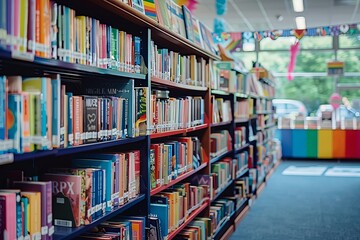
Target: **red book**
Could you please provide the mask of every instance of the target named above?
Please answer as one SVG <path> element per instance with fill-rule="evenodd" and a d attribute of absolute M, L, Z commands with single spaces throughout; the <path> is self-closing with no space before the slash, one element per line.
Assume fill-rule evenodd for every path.
<path fill-rule="evenodd" d="M 151 144 L 151 149 L 154 149 L 155 155 L 155 173 L 156 185 L 157 187 L 161 186 L 160 175 L 161 167 L 161 159 L 163 156 L 161 150 L 160 144 Z"/>
<path fill-rule="evenodd" d="M 1 192 L 0 195 L 0 234 L 1 234 L 0 238 L 3 239 L 16 239 L 16 207 L 16 194 L 14 193 L 9 193 Z"/>
<path fill-rule="evenodd" d="M 135 150 L 134 152 L 135 166 L 135 176 L 136 186 L 135 193 L 137 196 L 140 192 L 140 165 L 141 161 L 140 156 L 140 152 L 139 150 Z"/>

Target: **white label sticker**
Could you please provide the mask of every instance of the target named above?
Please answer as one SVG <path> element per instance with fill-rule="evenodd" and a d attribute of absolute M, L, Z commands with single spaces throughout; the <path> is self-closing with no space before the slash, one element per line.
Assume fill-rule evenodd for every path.
<path fill-rule="evenodd" d="M 52 226 L 49 228 L 49 232 L 48 235 L 51 236 L 54 234 L 55 228 L 56 227 Z"/>
<path fill-rule="evenodd" d="M 53 216 L 51 212 L 48 216 L 48 223 L 51 223 L 53 218 Z"/>
<path fill-rule="evenodd" d="M 48 233 L 48 226 L 43 226 L 41 229 L 41 234 L 43 235 L 47 235 Z"/>

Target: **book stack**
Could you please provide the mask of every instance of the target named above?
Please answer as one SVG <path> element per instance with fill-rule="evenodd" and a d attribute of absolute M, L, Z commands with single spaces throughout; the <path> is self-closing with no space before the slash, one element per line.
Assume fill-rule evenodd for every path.
<path fill-rule="evenodd" d="M 250 113 L 250 106 L 249 101 L 251 100 L 246 100 L 242 101 L 236 101 L 234 105 L 234 116 L 235 120 L 248 120 Z"/>
<path fill-rule="evenodd" d="M 248 168 L 249 156 L 248 152 L 245 151 L 245 152 L 240 153 L 235 155 L 234 159 L 237 161 L 237 167 L 238 167 L 237 171 L 237 175 L 241 173 L 244 169 Z"/>
<path fill-rule="evenodd" d="M 210 139 L 211 149 L 210 155 L 211 157 L 215 157 L 220 155 L 231 150 L 232 148 L 231 144 L 232 140 L 232 139 L 228 131 L 226 130 L 222 130 L 222 131 L 215 133 L 211 133 Z"/>
<path fill-rule="evenodd" d="M 214 230 L 213 234 L 214 233 L 227 221 L 228 217 L 230 217 L 235 210 L 235 206 L 234 201 L 224 198 L 225 199 L 220 199 L 215 201 L 211 203 L 210 210 L 210 217 L 212 220 L 212 229 Z"/>
<path fill-rule="evenodd" d="M 109 89 L 116 89 L 113 95 L 98 95 L 100 90 L 88 84 L 89 89 L 84 89 L 85 95 L 75 95 L 72 91 L 67 91 L 67 87 L 61 84 L 60 75 L 26 78 L 19 76 L 0 76 L 0 101 L 5 110 L 0 115 L 1 122 L 0 127 L 0 142 L 2 146 L 0 151 L 4 152 L 19 153 L 30 152 L 36 150 L 46 150 L 54 148 L 63 148 L 101 141 L 114 140 L 127 137 L 133 137 L 147 134 L 146 104 L 147 87 L 134 87 L 134 80 L 124 83 L 112 84 Z M 101 89 L 106 90 L 104 84 Z"/>
<path fill-rule="evenodd" d="M 173 231 L 177 229 L 188 217 L 193 211 L 197 209 L 209 199 L 209 191 L 208 187 L 204 186 L 194 186 L 189 183 L 184 183 L 182 184 L 174 185 L 174 187 L 170 188 L 165 191 L 155 195 L 151 197 L 150 210 L 150 216 L 153 216 L 159 218 L 161 227 L 162 235 L 165 238 Z"/>
<path fill-rule="evenodd" d="M 222 98 L 215 98 L 215 96 L 212 96 L 212 105 L 213 109 L 212 119 L 212 123 L 215 123 L 228 122 L 232 120 L 232 115 L 231 104 L 230 100 L 225 100 Z"/>
<path fill-rule="evenodd" d="M 234 93 L 243 93 L 245 94 L 249 92 L 248 85 L 246 79 L 243 74 L 239 73 L 238 71 L 234 70 L 234 66 L 233 62 L 228 62 L 224 61 L 222 62 L 216 62 L 216 65 L 219 70 L 220 74 L 220 81 L 216 83 L 217 84 L 213 86 L 213 89 L 223 90 L 224 91 Z"/>
<path fill-rule="evenodd" d="M 52 181 L 53 205 L 53 211 L 54 225 L 65 227 L 78 227 L 82 225 L 86 225 L 103 216 L 104 212 L 108 212 L 134 198 L 140 193 L 140 151 L 135 151 L 120 153 L 96 154 L 83 155 L 76 159 L 71 159 L 71 168 L 59 168 L 49 169 L 42 177 L 43 180 Z"/>
<path fill-rule="evenodd" d="M 210 218 L 203 218 L 197 217 L 199 218 L 196 218 L 187 225 L 174 239 L 180 240 L 184 239 L 191 240 L 195 239 L 204 240 L 211 238 L 212 234 L 212 230 L 211 227 L 212 227 Z"/>
<path fill-rule="evenodd" d="M 235 188 L 235 195 L 238 199 L 242 199 L 247 198 L 248 194 L 250 193 L 249 188 L 249 178 L 247 177 L 243 177 L 236 181 L 235 180 L 235 185 L 234 190 Z"/>
<path fill-rule="evenodd" d="M 235 144 L 235 149 L 239 149 L 240 148 L 244 145 L 245 145 L 246 141 L 246 127 L 237 127 L 234 132 L 235 138 L 234 140 Z"/>
<path fill-rule="evenodd" d="M 213 183 L 213 185 L 212 183 L 213 189 L 210 190 L 213 192 L 213 196 L 215 196 L 224 189 L 225 189 L 231 180 L 236 178 L 236 174 L 238 169 L 237 162 L 236 160 L 229 158 L 225 158 L 220 161 L 212 164 L 211 167 L 211 175 Z"/>
<path fill-rule="evenodd" d="M 256 102 L 256 112 L 271 112 L 272 110 L 272 101 L 267 99 L 257 99 Z"/>
<path fill-rule="evenodd" d="M 2 0 L 2 6 L 13 11 L 6 11 L 5 23 L 1 23 L 6 27 L 5 41 L 1 41 L 2 47 L 15 52 L 33 54 L 38 57 L 58 59 L 67 62 L 81 64 L 133 73 L 140 73 L 141 57 L 140 53 L 141 43 L 141 39 L 137 37 L 108 25 L 100 23 L 100 21 L 90 17 L 77 14 L 75 10 L 48 0 L 21 1 L 17 4 L 13 1 L 8 1 Z"/>
<path fill-rule="evenodd" d="M 23 181 L 23 179 L 9 179 L 11 183 L 10 187 L 13 189 L 1 189 L 0 191 L 1 227 L 1 231 L 3 239 L 40 239 L 44 240 L 51 239 L 54 232 L 53 219 L 53 210 L 51 194 L 52 190 L 52 183 L 48 181 L 41 182 Z"/>
<path fill-rule="evenodd" d="M 193 127 L 199 125 L 204 124 L 204 99 L 201 97 L 186 96 L 178 98 L 169 97 L 167 91 L 155 90 L 151 96 L 151 114 L 150 125 L 153 133 L 164 132 L 179 129 L 183 129 Z"/>
<path fill-rule="evenodd" d="M 195 86 L 208 87 L 209 83 L 210 73 L 210 67 L 204 58 L 198 57 L 194 55 L 181 56 L 178 52 L 171 51 L 168 49 L 159 49 L 152 40 L 151 45 L 151 76 L 165 80 L 168 80 L 172 82 Z"/>
<path fill-rule="evenodd" d="M 157 143 L 151 144 L 150 149 L 150 171 L 151 189 L 153 189 L 167 184 L 171 181 L 191 170 L 196 169 L 201 165 L 202 161 L 202 149 L 200 140 L 196 137 L 181 137 L 177 138 L 174 138 L 173 141 L 169 141 L 164 143 Z"/>
<path fill-rule="evenodd" d="M 145 228 L 146 230 L 146 217 L 120 216 L 122 217 L 116 217 L 108 221 L 101 223 L 91 232 L 86 233 L 81 235 L 79 238 L 84 240 L 89 239 L 97 239 L 110 240 L 117 239 L 121 240 L 132 239 L 146 239 Z"/>

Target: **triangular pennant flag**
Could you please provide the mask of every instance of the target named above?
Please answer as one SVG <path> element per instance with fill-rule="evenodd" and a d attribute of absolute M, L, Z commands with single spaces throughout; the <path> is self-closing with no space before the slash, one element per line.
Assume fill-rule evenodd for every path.
<path fill-rule="evenodd" d="M 349 25 L 345 24 L 341 25 L 340 24 L 340 29 L 341 33 L 345 34 L 346 33 L 349 31 Z"/>
<path fill-rule="evenodd" d="M 308 30 L 307 28 L 306 35 L 309 36 L 317 36 L 318 35 L 317 30 L 319 29 L 315 28 L 309 28 Z"/>
<path fill-rule="evenodd" d="M 294 36 L 298 39 L 300 40 L 305 34 L 306 30 L 301 30 L 298 29 L 294 30 Z"/>
<path fill-rule="evenodd" d="M 254 32 L 254 38 L 259 42 L 262 40 L 264 36 L 263 32 Z"/>

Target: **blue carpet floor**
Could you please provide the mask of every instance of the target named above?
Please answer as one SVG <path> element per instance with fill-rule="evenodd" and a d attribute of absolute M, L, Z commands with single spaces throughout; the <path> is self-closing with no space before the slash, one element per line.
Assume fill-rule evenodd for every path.
<path fill-rule="evenodd" d="M 284 176 L 280 173 L 289 166 L 311 166 L 318 165 L 331 167 L 334 166 L 360 166 L 360 163 L 355 164 L 347 163 L 323 162 L 318 161 L 314 162 L 288 161 L 284 161 L 277 169 L 268 182 L 264 190 L 255 201 L 247 215 L 238 226 L 235 232 L 230 239 L 235 240 L 342 240 L 360 240 L 360 177 L 293 176 Z"/>

